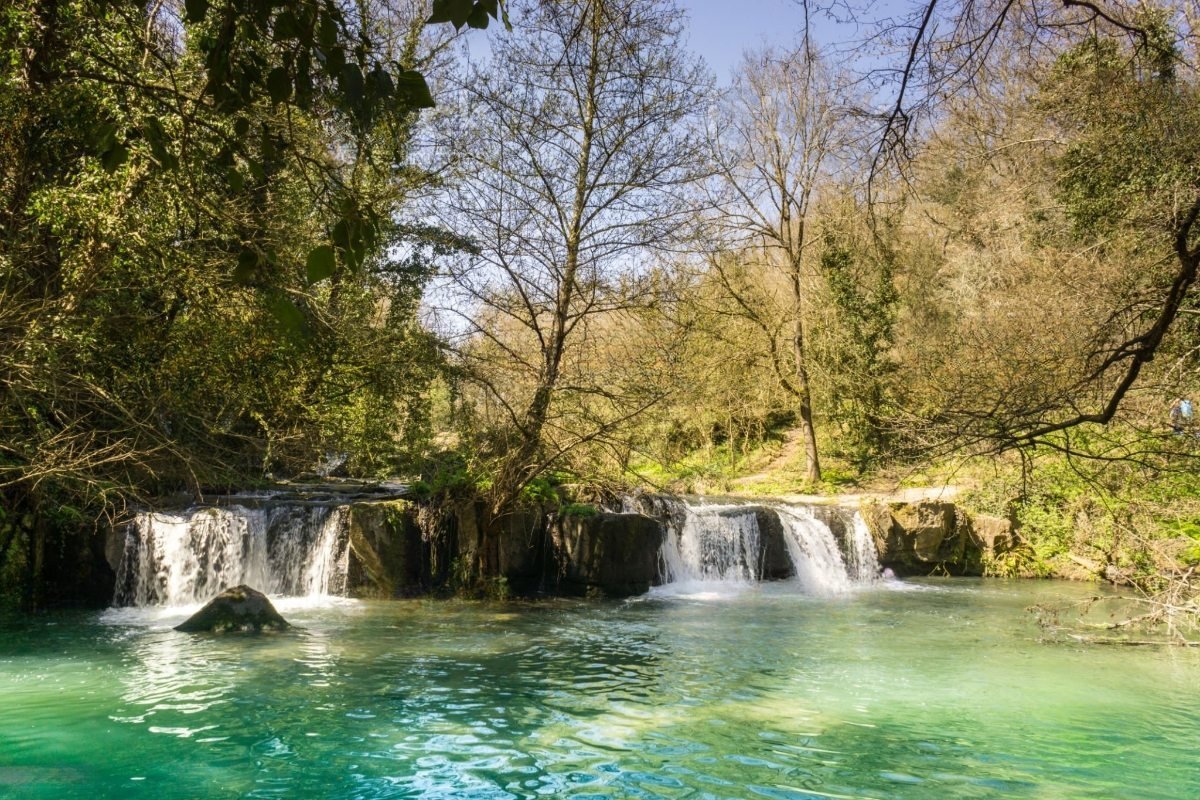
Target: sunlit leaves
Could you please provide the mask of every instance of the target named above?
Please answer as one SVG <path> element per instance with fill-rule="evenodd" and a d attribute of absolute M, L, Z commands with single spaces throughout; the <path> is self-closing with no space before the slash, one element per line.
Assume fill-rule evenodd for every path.
<path fill-rule="evenodd" d="M 433 106 L 433 98 L 422 74 L 385 57 L 373 45 L 370 34 L 359 29 L 360 21 L 349 19 L 335 0 L 271 0 L 249 5 L 227 0 L 209 7 L 207 3 L 188 3 L 187 20 L 198 25 L 194 40 L 204 59 L 207 79 L 203 90 L 219 108 L 234 114 L 244 113 L 263 95 L 275 105 L 291 103 L 305 111 L 320 101 L 361 130 L 369 129 L 384 114 L 404 114 Z M 502 12 L 498 1 L 451 3 L 449 9 L 439 0 L 433 19 L 445 16 L 459 27 L 466 23 L 479 28 Z"/>

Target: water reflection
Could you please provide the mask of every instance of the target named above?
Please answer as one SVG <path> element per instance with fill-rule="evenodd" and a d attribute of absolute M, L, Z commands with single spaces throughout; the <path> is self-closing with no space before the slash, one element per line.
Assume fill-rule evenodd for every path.
<path fill-rule="evenodd" d="M 1200 711 L 1184 698 L 1200 677 L 1199 654 L 1083 651 L 1040 644 L 1022 609 L 1049 588 L 947 581 L 936 591 L 895 592 L 883 587 L 828 602 L 770 587 L 718 602 L 672 599 L 604 604 L 565 602 L 503 606 L 421 602 L 297 607 L 287 613 L 301 628 L 275 636 L 188 636 L 169 630 L 170 619 L 116 619 L 16 634 L 0 668 L 0 752 L 13 764 L 0 774 L 0 795 L 86 798 L 303 797 L 357 798 L 698 797 L 1122 797 L 1130 787 L 1157 786 L 1165 798 L 1200 795 L 1191 757 L 1200 745 Z"/>

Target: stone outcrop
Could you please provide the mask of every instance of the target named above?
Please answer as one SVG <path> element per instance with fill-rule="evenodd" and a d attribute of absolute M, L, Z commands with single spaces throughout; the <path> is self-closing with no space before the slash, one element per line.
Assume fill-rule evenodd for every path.
<path fill-rule="evenodd" d="M 875 541 L 880 565 L 900 575 L 921 575 L 935 573 L 958 575 L 982 575 L 988 561 L 1010 552 L 1024 544 L 1009 520 L 982 515 L 969 515 L 950 502 L 922 501 L 910 503 L 875 502 L 865 503 L 861 511 Z"/>
<path fill-rule="evenodd" d="M 347 593 L 352 597 L 382 599 L 415 596 L 428 588 L 425 565 L 426 556 L 421 534 L 416 518 L 416 505 L 411 501 L 393 499 L 355 504 L 350 507 L 349 550 L 347 569 Z"/>
<path fill-rule="evenodd" d="M 979 558 L 980 573 L 984 564 L 988 561 L 1012 552 L 1025 545 L 1024 541 L 1016 531 L 1011 520 L 987 515 L 971 515 L 966 518 L 967 532 L 967 555 Z"/>
<path fill-rule="evenodd" d="M 658 579 L 660 550 L 666 533 L 659 521 L 641 514 L 600 512 L 589 516 L 568 515 L 555 521 L 551 528 L 551 539 L 559 569 L 559 589 L 567 594 L 586 595 L 598 594 L 609 597 L 624 597 L 645 593 Z"/>
<path fill-rule="evenodd" d="M 285 630 L 290 626 L 275 609 L 266 595 L 248 586 L 241 585 L 225 590 L 175 629 L 182 632 L 256 632 Z"/>
<path fill-rule="evenodd" d="M 498 574 L 506 580 L 510 590 L 518 594 L 531 594 L 537 592 L 542 586 L 547 564 L 546 542 L 547 530 L 547 520 L 545 514 L 537 511 L 522 511 L 506 515 L 493 523 L 499 528 L 498 534 L 490 537 L 495 549 L 495 563 Z"/>

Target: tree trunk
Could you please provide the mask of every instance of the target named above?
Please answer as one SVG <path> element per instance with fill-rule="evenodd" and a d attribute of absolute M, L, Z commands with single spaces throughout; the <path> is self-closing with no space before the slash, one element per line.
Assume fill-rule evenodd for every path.
<path fill-rule="evenodd" d="M 812 484 L 819 483 L 822 479 L 813 418 L 810 383 L 808 377 L 805 347 L 803 317 L 802 260 L 805 232 L 805 217 L 800 215 L 794 243 L 790 253 L 790 277 L 792 293 L 794 327 L 792 340 L 796 391 L 801 434 L 804 442 L 806 467 L 805 472 L 806 480 Z M 790 214 L 786 206 L 781 220 L 785 234 L 791 230 Z M 802 196 L 801 209 L 807 208 L 809 191 L 805 190 Z"/>
<path fill-rule="evenodd" d="M 581 136 L 570 220 L 563 231 L 565 248 L 563 271 L 558 287 L 550 335 L 547 342 L 539 384 L 522 418 L 521 442 L 517 448 L 506 456 L 496 482 L 496 492 L 491 510 L 494 518 L 511 509 L 523 489 L 545 466 L 537 463 L 537 454 L 542 442 L 542 435 L 557 384 L 570 326 L 572 307 L 575 297 L 587 199 L 591 184 L 590 170 L 597 111 L 595 97 L 601 65 L 599 61 L 600 9 L 591 7 L 589 16 L 591 40 L 590 56 L 583 98 L 583 114 L 580 124 Z"/>
<path fill-rule="evenodd" d="M 810 386 L 806 366 L 803 325 L 799 308 L 799 297 L 797 296 L 795 321 L 793 339 L 793 351 L 795 363 L 795 378 L 798 397 L 798 409 L 801 433 L 804 443 L 806 467 L 806 480 L 813 484 L 821 481 L 821 471 L 813 421 Z"/>

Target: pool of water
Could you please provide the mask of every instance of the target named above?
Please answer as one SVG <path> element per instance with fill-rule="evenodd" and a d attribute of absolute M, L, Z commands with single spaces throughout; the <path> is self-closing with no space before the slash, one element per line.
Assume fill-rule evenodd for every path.
<path fill-rule="evenodd" d="M 289 634 L 202 636 L 174 633 L 182 611 L 125 611 L 57 617 L 0 628 L 0 798 L 517 798 L 545 796 L 597 798 L 1200 798 L 1200 653 L 1178 649 L 1085 647 L 1043 642 L 1025 607 L 1089 591 L 1069 584 L 943 580 L 884 586 L 836 598 L 812 598 L 782 583 L 734 593 L 706 592 L 605 603 L 561 601 L 509 605 L 438 602 L 282 604 L 281 610 L 301 628 Z"/>

